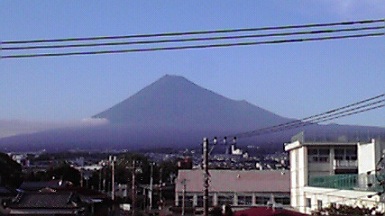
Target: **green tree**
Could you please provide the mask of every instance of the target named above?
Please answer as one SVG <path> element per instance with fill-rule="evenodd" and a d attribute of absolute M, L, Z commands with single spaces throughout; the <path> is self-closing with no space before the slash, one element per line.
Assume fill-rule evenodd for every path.
<path fill-rule="evenodd" d="M 136 182 L 139 184 L 148 184 L 150 181 L 150 164 L 147 157 L 144 156 L 139 154 L 134 154 L 129 153 L 118 156 L 115 168 L 115 174 L 116 182 L 119 183 L 127 183 L 131 181 L 132 179 L 132 172 L 135 171 L 135 172 L 136 178 Z M 134 169 L 133 165 L 133 161 L 135 161 L 135 170 Z"/>
<path fill-rule="evenodd" d="M 56 179 L 61 179 L 65 181 L 69 181 L 73 183 L 76 186 L 80 185 L 80 181 L 81 175 L 79 171 L 67 164 L 64 164 L 57 167 L 47 171 L 47 175 L 48 179 L 45 180 Z"/>
<path fill-rule="evenodd" d="M 178 172 L 177 163 L 177 161 L 173 160 L 165 160 L 167 161 L 162 161 L 159 165 L 159 169 L 160 169 L 162 173 L 161 174 L 162 182 L 173 182 L 173 177 L 176 177 Z"/>

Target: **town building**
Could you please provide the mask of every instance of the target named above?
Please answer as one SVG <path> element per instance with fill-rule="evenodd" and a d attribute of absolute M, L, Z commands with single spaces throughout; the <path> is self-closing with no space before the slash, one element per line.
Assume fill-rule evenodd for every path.
<path fill-rule="evenodd" d="M 217 170 L 209 169 L 209 206 L 220 206 L 228 204 L 235 208 L 255 206 L 265 206 L 273 197 L 276 203 L 282 206 L 290 204 L 290 173 L 286 170 Z M 199 208 L 203 207 L 203 193 L 204 189 L 203 185 L 204 173 L 202 169 L 194 169 L 190 170 L 179 170 L 178 175 L 175 181 L 175 205 L 181 207 L 194 207 Z"/>
<path fill-rule="evenodd" d="M 51 215 L 55 214 L 66 215 L 78 215 L 82 213 L 86 213 L 87 205 L 82 202 L 77 194 L 70 192 L 62 192 L 47 191 L 43 192 L 31 192 L 21 193 L 16 196 L 11 202 L 7 204 L 5 208 L 9 213 L 11 215 Z"/>
<path fill-rule="evenodd" d="M 292 138 L 291 143 L 285 144 L 285 150 L 289 152 L 291 182 L 290 186 L 291 196 L 291 206 L 301 212 L 309 214 L 314 211 L 327 207 L 332 206 L 346 205 L 356 207 L 376 207 L 378 211 L 384 211 L 384 203 L 380 202 L 381 196 L 383 189 L 379 177 L 384 171 L 380 166 L 383 159 L 383 152 L 385 144 L 378 139 L 373 139 L 367 142 L 349 141 L 346 136 L 341 136 L 335 139 L 306 139 L 305 133 L 301 132 Z"/>

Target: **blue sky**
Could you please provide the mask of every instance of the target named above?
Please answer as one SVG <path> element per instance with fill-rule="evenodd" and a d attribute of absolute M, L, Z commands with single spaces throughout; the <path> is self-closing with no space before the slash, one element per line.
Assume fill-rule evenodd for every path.
<path fill-rule="evenodd" d="M 11 120 L 38 122 L 64 122 L 77 121 L 94 115 L 125 99 L 166 74 L 181 75 L 199 85 L 232 99 L 247 101 L 285 117 L 302 118 L 384 93 L 385 83 L 385 37 L 369 38 L 228 48 L 105 55 L 20 59 L 0 59 L 0 121 Z M 385 17 L 385 2 L 381 0 L 361 1 L 336 1 L 332 0 L 314 1 L 137 1 L 55 1 L 30 1 L 4 0 L 0 3 L 0 41 L 139 34 L 236 28 L 244 28 L 373 19 L 381 19 Z M 385 109 L 382 109 L 334 121 L 335 123 L 365 125 L 385 126 L 383 119 Z"/>

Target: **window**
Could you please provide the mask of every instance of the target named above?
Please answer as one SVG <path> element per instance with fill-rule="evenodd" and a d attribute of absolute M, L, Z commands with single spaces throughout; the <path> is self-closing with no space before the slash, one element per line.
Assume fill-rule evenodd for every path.
<path fill-rule="evenodd" d="M 355 149 L 346 149 L 346 160 L 357 160 L 357 150 Z"/>
<path fill-rule="evenodd" d="M 330 150 L 325 148 L 324 149 L 320 148 L 321 149 L 313 148 L 308 150 L 308 156 L 309 162 L 317 162 L 322 163 L 329 162 L 329 158 Z"/>
<path fill-rule="evenodd" d="M 344 149 L 335 149 L 335 159 L 338 160 L 343 160 L 344 158 L 345 153 Z"/>
<path fill-rule="evenodd" d="M 197 198 L 197 206 L 199 207 L 203 207 L 203 196 L 199 195 Z"/>
<path fill-rule="evenodd" d="M 218 195 L 218 205 L 224 205 L 228 204 L 232 205 L 233 203 L 234 198 L 233 194 L 227 194 L 229 195 L 221 194 L 223 195 Z"/>
<path fill-rule="evenodd" d="M 311 199 L 310 198 L 306 198 L 306 206 L 307 208 L 311 208 Z"/>
<path fill-rule="evenodd" d="M 185 205 L 185 207 L 192 207 L 193 205 L 193 196 L 189 195 L 191 196 L 185 196 L 185 201 L 184 199 Z M 179 194 L 178 199 L 178 206 L 183 206 L 183 196 L 180 196 Z"/>
<path fill-rule="evenodd" d="M 275 197 L 275 202 L 283 205 L 290 205 L 290 198 L 288 197 Z"/>
<path fill-rule="evenodd" d="M 238 196 L 238 205 L 252 205 L 252 196 Z"/>
<path fill-rule="evenodd" d="M 198 195 L 197 198 L 197 206 L 199 207 L 203 207 L 203 197 L 202 195 Z M 213 196 L 209 196 L 208 198 L 208 202 L 209 206 L 213 206 Z"/>
<path fill-rule="evenodd" d="M 318 210 L 322 209 L 323 204 L 322 201 L 323 200 L 317 200 L 317 206 Z"/>
<path fill-rule="evenodd" d="M 256 204 L 261 205 L 266 205 L 269 200 L 270 200 L 270 196 L 260 196 L 256 197 Z"/>
<path fill-rule="evenodd" d="M 357 149 L 355 148 L 336 148 L 335 151 L 335 159 L 338 160 L 349 160 L 347 161 L 357 160 Z"/>

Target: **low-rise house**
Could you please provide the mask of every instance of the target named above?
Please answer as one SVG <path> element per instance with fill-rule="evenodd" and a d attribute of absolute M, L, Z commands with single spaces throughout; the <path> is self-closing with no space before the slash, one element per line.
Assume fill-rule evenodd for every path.
<path fill-rule="evenodd" d="M 3 203 L 2 207 L 3 211 L 11 215 L 114 215 L 114 213 L 118 213 L 118 204 L 105 195 L 97 191 L 83 188 L 62 188 L 56 189 L 48 188 L 44 188 L 37 191 L 30 191 L 20 192 L 15 196 Z"/>
<path fill-rule="evenodd" d="M 88 204 L 82 201 L 78 195 L 72 192 L 66 192 L 47 191 L 43 192 L 27 192 L 18 194 L 13 200 L 4 207 L 9 213 L 11 215 L 71 215 L 88 214 L 87 210 Z"/>
<path fill-rule="evenodd" d="M 290 175 L 288 171 L 268 170 L 209 170 L 210 179 L 209 188 L 209 206 L 219 206 L 227 204 L 237 207 L 241 207 L 266 205 L 273 196 L 276 203 L 283 205 L 290 205 Z M 203 185 L 204 174 L 202 169 L 194 169 L 192 170 L 179 170 L 177 178 L 175 182 L 176 187 L 175 192 L 175 205 L 181 207 L 181 206 L 190 207 L 203 207 L 203 193 L 204 189 Z"/>

